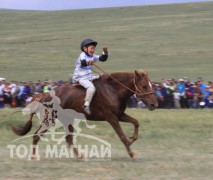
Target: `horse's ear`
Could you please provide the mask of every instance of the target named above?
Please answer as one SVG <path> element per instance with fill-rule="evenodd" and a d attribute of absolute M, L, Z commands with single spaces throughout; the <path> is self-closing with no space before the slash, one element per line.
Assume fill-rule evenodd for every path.
<path fill-rule="evenodd" d="M 138 73 L 143 76 L 143 75 L 148 76 L 148 74 L 147 70 L 143 69 L 139 69 L 141 70 L 138 70 Z"/>
<path fill-rule="evenodd" d="M 148 72 L 145 70 L 137 70 L 139 71 L 135 70 L 135 74 L 137 78 L 142 78 L 146 76 L 148 76 Z"/>
<path fill-rule="evenodd" d="M 141 79 L 141 73 L 139 71 L 135 70 L 135 80 L 138 81 Z"/>
<path fill-rule="evenodd" d="M 135 74 L 138 78 L 139 77 L 141 76 L 139 72 L 136 70 L 135 69 Z"/>
<path fill-rule="evenodd" d="M 135 70 L 135 74 L 137 77 L 146 76 L 147 74 L 148 73 L 144 70 Z"/>

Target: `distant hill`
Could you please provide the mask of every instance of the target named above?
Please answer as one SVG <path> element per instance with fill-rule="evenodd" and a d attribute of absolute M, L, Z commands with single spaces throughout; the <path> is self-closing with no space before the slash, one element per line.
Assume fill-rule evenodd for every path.
<path fill-rule="evenodd" d="M 37 79 L 67 80 L 69 75 L 74 69 L 75 60 L 78 56 L 80 52 L 79 45 L 84 38 L 91 37 L 98 41 L 98 45 L 95 52 L 100 55 L 102 46 L 107 45 L 110 51 L 110 59 L 105 63 L 97 63 L 108 72 L 123 71 L 133 71 L 139 68 L 147 68 L 153 80 L 161 80 L 161 78 L 178 78 L 186 76 L 194 80 L 200 75 L 206 80 L 213 80 L 212 73 L 213 65 L 212 61 L 213 53 L 213 36 L 212 32 L 213 26 L 213 2 L 207 2 L 205 3 L 196 3 L 165 5 L 159 5 L 117 8 L 89 9 L 83 10 L 51 11 L 38 11 L 0 10 L 0 19 L 1 23 L 0 34 L 0 75 L 4 77 L 8 80 L 39 80 Z"/>

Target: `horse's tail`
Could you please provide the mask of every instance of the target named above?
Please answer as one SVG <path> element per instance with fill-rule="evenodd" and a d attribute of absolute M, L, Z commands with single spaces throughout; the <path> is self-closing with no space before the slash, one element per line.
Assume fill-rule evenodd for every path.
<path fill-rule="evenodd" d="M 24 136 L 25 135 L 31 130 L 32 126 L 32 120 L 34 113 L 31 113 L 30 115 L 30 119 L 28 120 L 24 126 L 15 126 L 17 127 L 13 126 L 11 127 L 14 133 L 20 136 Z"/>
<path fill-rule="evenodd" d="M 17 127 L 13 126 L 11 127 L 14 133 L 20 136 L 24 136 L 25 135 L 31 130 L 32 126 L 32 120 L 33 116 L 35 113 L 36 112 L 32 112 L 30 115 L 30 119 L 28 120 L 24 126 L 15 126 Z M 40 94 L 35 94 L 30 101 L 30 102 L 27 103 L 29 104 L 34 101 L 40 102 L 42 99 L 44 94 L 42 93 Z"/>

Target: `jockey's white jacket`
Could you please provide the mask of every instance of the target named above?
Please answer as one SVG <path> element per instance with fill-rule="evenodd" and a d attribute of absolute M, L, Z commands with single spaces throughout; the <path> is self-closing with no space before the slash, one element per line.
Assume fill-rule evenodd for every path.
<path fill-rule="evenodd" d="M 83 52 L 82 52 L 76 61 L 76 67 L 74 71 L 73 78 L 73 82 L 75 83 L 80 81 L 78 80 L 94 80 L 92 79 L 97 78 L 97 74 L 95 77 L 92 73 L 92 66 L 82 66 L 81 63 L 82 60 L 86 60 L 86 62 L 88 62 L 92 60 L 96 63 L 98 60 L 99 62 L 99 57 L 101 56 L 94 54 L 91 56 L 89 56 Z"/>

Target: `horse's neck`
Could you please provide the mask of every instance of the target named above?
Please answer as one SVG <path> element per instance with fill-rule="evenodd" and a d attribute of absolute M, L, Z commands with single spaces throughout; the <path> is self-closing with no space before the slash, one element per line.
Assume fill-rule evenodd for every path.
<path fill-rule="evenodd" d="M 133 96 L 134 86 L 134 74 L 132 73 L 115 73 L 111 74 L 112 79 L 113 77 L 112 81 L 114 81 L 113 84 L 113 85 L 117 91 L 120 98 L 125 98 L 126 96 L 127 100 L 132 94 Z M 114 78 L 116 81 L 113 80 Z M 115 82 L 118 81 L 120 82 Z"/>

